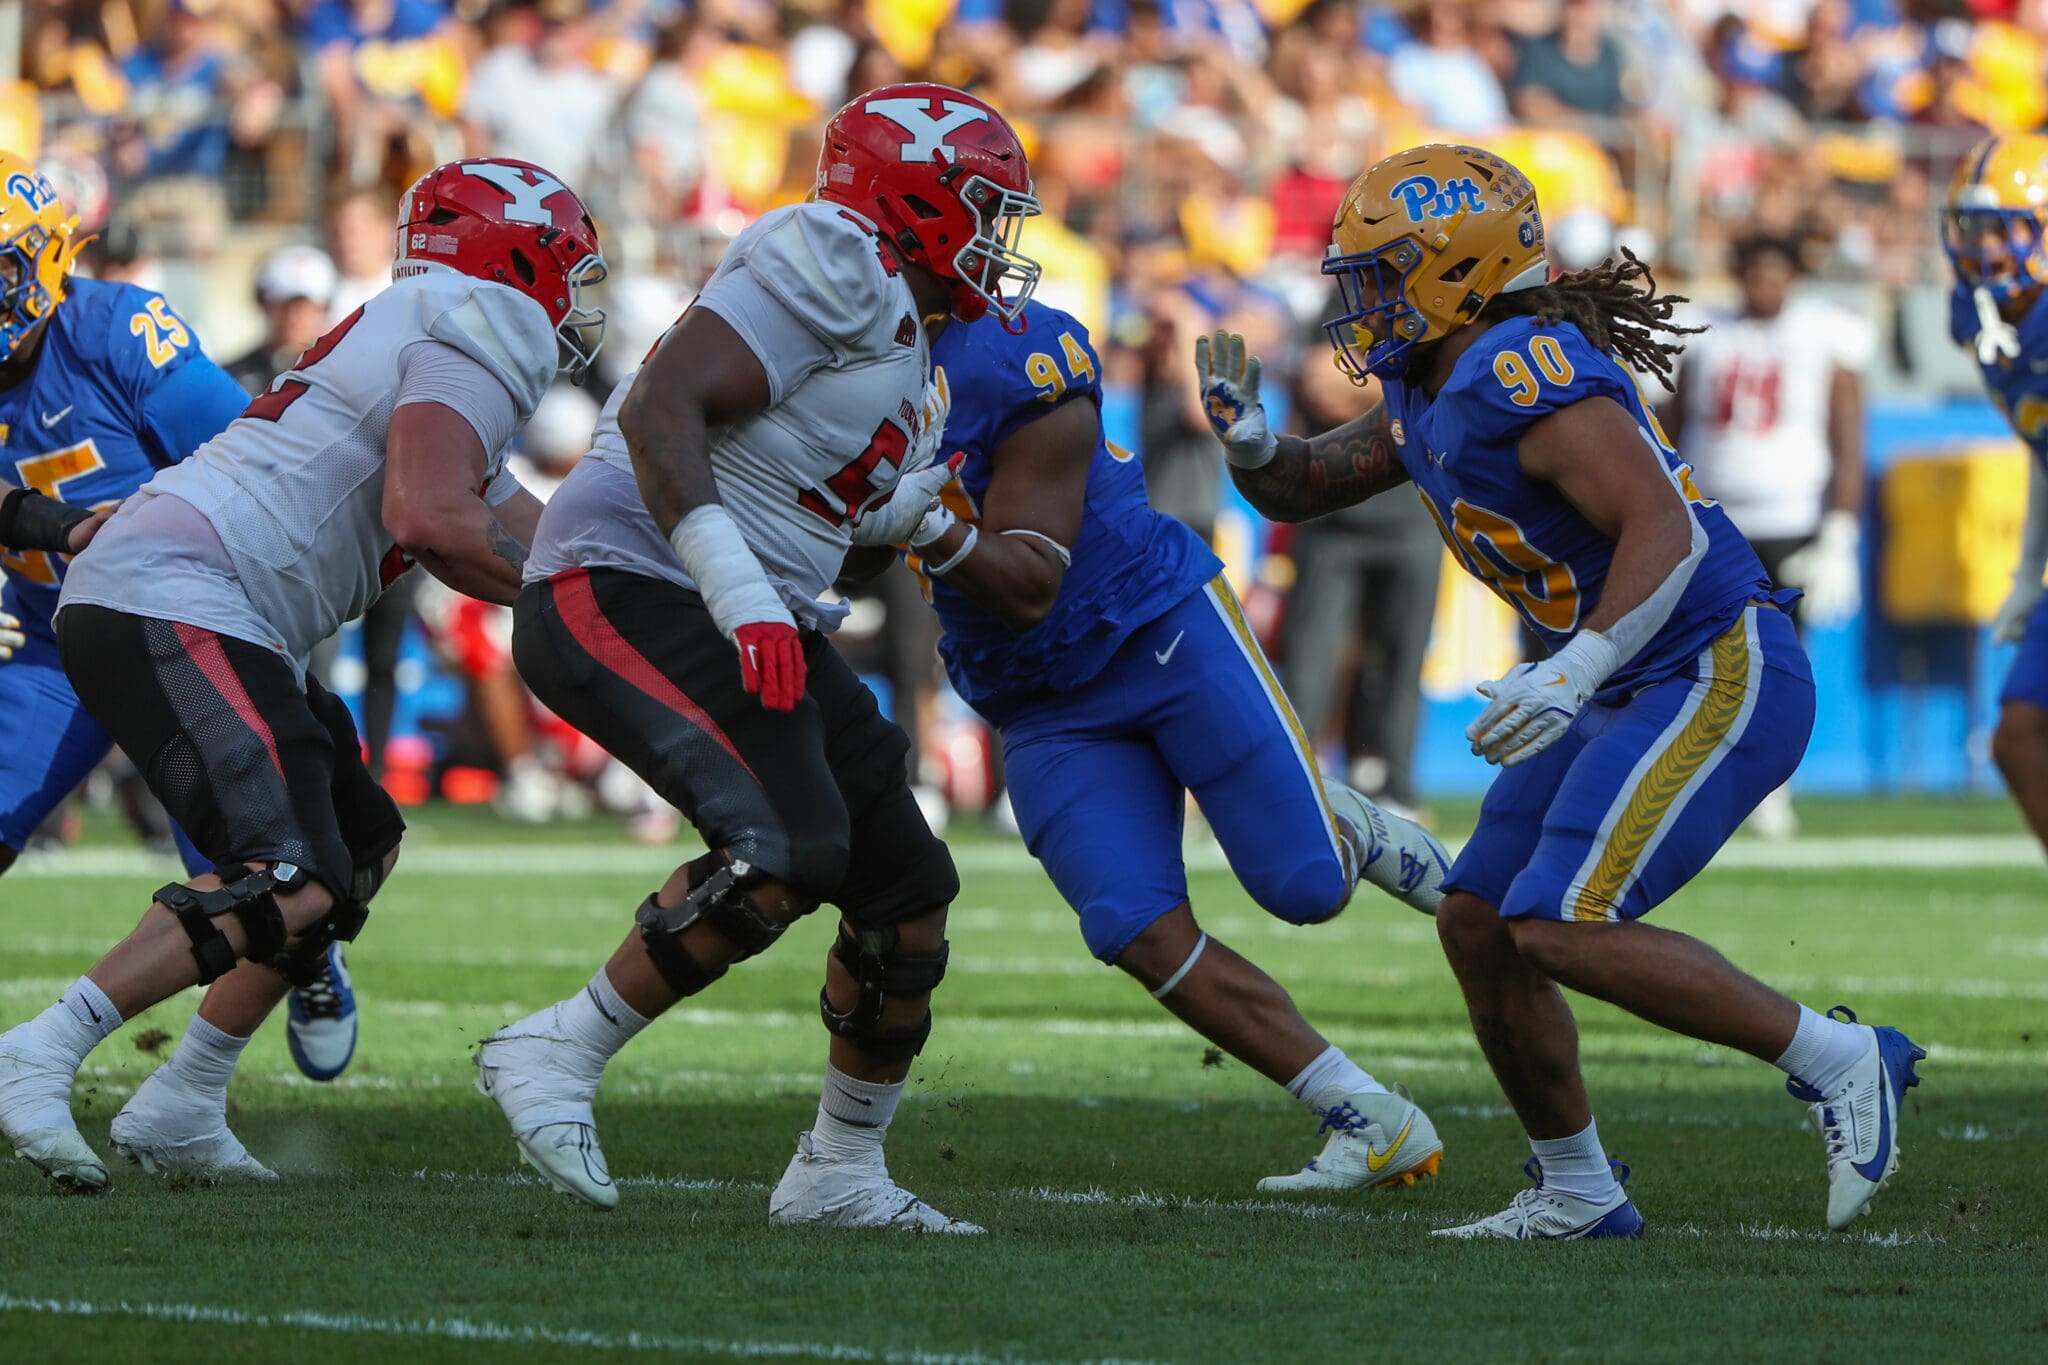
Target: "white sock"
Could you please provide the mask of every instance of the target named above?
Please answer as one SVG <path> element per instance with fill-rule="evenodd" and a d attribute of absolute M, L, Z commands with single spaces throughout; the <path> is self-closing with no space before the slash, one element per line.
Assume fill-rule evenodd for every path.
<path fill-rule="evenodd" d="M 104 992 L 87 977 L 82 976 L 52 1005 L 28 1024 L 29 1033 L 49 1059 L 66 1063 L 75 1071 L 95 1046 L 121 1026 L 124 1021 Z"/>
<path fill-rule="evenodd" d="M 1799 1021 L 1791 1044 L 1775 1064 L 1788 1074 L 1830 1098 L 1838 1092 L 1848 1073 L 1867 1051 L 1871 1035 L 1869 1029 L 1831 1019 L 1801 1004 Z"/>
<path fill-rule="evenodd" d="M 651 1021 L 628 1006 L 611 982 L 605 969 L 601 967 L 582 991 L 557 1006 L 557 1016 L 565 1037 L 607 1061 Z"/>
<path fill-rule="evenodd" d="M 1337 1046 L 1330 1045 L 1285 1086 L 1292 1095 L 1320 1118 L 1352 1095 L 1359 1093 L 1387 1093 L 1387 1088 L 1362 1069 Z"/>
<path fill-rule="evenodd" d="M 1531 1149 L 1541 1164 L 1544 1188 L 1551 1192 L 1569 1195 L 1595 1202 L 1605 1202 L 1618 1186 L 1597 1133 L 1597 1123 L 1589 1121 L 1587 1127 L 1577 1135 L 1555 1140 L 1531 1140 Z"/>
<path fill-rule="evenodd" d="M 165 1082 L 176 1084 L 199 1097 L 217 1101 L 224 1108 L 228 1084 L 239 1058 L 250 1039 L 229 1034 L 195 1014 L 170 1062 L 162 1070 Z"/>
<path fill-rule="evenodd" d="M 827 1160 L 854 1160 L 879 1159 L 885 1132 L 892 1120 L 905 1086 L 901 1081 L 891 1084 L 867 1082 L 852 1078 L 828 1064 L 819 1110 L 812 1131 L 813 1151 Z"/>

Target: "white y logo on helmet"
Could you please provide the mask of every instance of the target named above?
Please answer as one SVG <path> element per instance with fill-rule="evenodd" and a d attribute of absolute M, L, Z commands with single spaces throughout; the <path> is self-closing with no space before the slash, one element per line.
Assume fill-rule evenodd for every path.
<path fill-rule="evenodd" d="M 544 173 L 493 162 L 478 162 L 462 165 L 465 174 L 485 179 L 507 193 L 511 200 L 503 210 L 503 217 L 510 222 L 549 226 L 554 222 L 553 215 L 544 205 L 549 197 L 566 189 L 561 182 Z M 530 173 L 535 178 L 532 183 L 526 178 Z"/>
<path fill-rule="evenodd" d="M 946 114 L 935 120 L 928 112 L 929 100 L 914 98 L 891 98 L 868 101 L 863 107 L 864 112 L 889 119 L 912 137 L 901 149 L 900 160 L 910 163 L 929 163 L 936 152 L 950 164 L 956 161 L 956 149 L 944 141 L 949 134 L 969 124 L 989 121 L 989 110 L 960 101 L 940 100 Z"/>

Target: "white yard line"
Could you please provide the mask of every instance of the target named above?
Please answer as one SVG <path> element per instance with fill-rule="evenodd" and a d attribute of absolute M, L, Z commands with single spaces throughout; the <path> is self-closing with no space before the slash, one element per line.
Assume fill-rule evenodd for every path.
<path fill-rule="evenodd" d="M 1720 870 L 1855 870 L 1991 868 L 2044 868 L 2043 848 L 2028 835 L 2001 835 L 1812 837 L 1777 843 L 1739 838 L 1722 850 L 1711 866 Z M 499 843 L 439 845 L 422 838 L 406 845 L 400 866 L 410 875 L 664 875 L 699 850 L 693 843 L 653 847 L 635 845 Z M 69 879 L 160 876 L 177 870 L 174 861 L 138 848 L 94 848 L 25 855 L 9 874 L 9 880 L 48 878 Z M 963 873 L 1024 873 L 1037 869 L 1035 859 L 1019 844 L 973 843 L 953 848 L 954 861 Z M 1190 849 L 1186 865 L 1195 872 L 1227 871 L 1228 866 L 1219 848 Z"/>
<path fill-rule="evenodd" d="M 676 1337 L 637 1332 L 607 1332 L 497 1323 L 465 1318 L 415 1319 L 377 1318 L 348 1313 L 294 1312 L 258 1313 L 208 1305 L 181 1303 L 39 1299 L 0 1294 L 0 1311 L 71 1317 L 133 1317 L 166 1323 L 305 1330 L 343 1335 L 446 1338 L 457 1341 L 595 1350 L 653 1352 L 736 1359 L 814 1358 L 902 1365 L 1030 1365 L 1023 1357 L 909 1349 L 869 1349 L 837 1343 Z M 1095 1365 L 1137 1365 L 1133 1362 L 1104 1360 Z"/>

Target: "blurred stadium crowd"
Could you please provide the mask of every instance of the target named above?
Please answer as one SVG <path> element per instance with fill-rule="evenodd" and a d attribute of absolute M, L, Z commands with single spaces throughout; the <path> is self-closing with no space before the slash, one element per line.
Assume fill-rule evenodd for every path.
<path fill-rule="evenodd" d="M 1349 178 L 1387 151 L 1445 136 L 1484 141 L 1535 179 L 1561 269 L 1593 265 L 1624 244 L 1701 297 L 1731 300 L 1730 250 L 1758 237 L 1784 244 L 1816 285 L 1873 326 L 1869 386 L 1881 392 L 1973 393 L 1969 360 L 1950 346 L 1934 207 L 1951 165 L 1981 133 L 2034 129 L 2048 117 L 2048 0 L 720 0 L 30 0 L 0 13 L 0 61 L 16 60 L 21 79 L 0 102 L 0 141 L 30 151 L 99 236 L 86 268 L 161 287 L 252 390 L 388 277 L 391 207 L 405 182 L 438 159 L 483 151 L 538 161 L 576 187 L 603 222 L 613 328 L 592 390 L 558 390 L 526 436 L 529 486 L 547 487 L 581 451 L 603 393 L 657 338 L 749 217 L 808 190 L 818 127 L 850 92 L 924 76 L 988 94 L 1024 132 L 1045 211 L 1023 243 L 1047 268 L 1040 297 L 1079 316 L 1103 353 L 1111 434 L 1141 454 L 1156 503 L 1220 540 L 1245 582 L 1305 719 L 1365 789 L 1409 803 L 1419 680 L 1439 596 L 1436 532 L 1409 499 L 1276 539 L 1233 506 L 1186 360 L 1192 337 L 1227 320 L 1289 385 L 1288 406 L 1310 430 L 1350 417 L 1368 399 L 1323 366 L 1321 257 L 1332 212 Z M 523 697 L 490 610 L 428 590 L 393 601 L 334 665 L 344 685 L 364 689 L 374 756 L 417 727 L 392 709 L 416 612 L 439 668 L 463 680 L 462 734 L 409 750 L 393 791 L 490 799 L 519 819 L 578 812 L 595 795 L 661 838 L 669 822 Z M 986 803 L 1000 782 L 985 734 L 934 688 L 931 624 L 905 575 L 891 575 L 844 639 L 920 742 L 930 779 L 961 807 Z"/>

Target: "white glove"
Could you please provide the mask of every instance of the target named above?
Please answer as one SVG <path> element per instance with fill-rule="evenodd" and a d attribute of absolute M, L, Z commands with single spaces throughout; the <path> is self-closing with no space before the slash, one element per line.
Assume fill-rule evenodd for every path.
<path fill-rule="evenodd" d="M 1799 609 L 1804 621 L 1820 628 L 1838 624 L 1855 615 L 1861 606 L 1860 526 L 1854 513 L 1836 509 L 1827 513 L 1813 542 L 1783 559 L 1781 571 L 1786 584 L 1803 589 L 1804 597 Z"/>
<path fill-rule="evenodd" d="M 1223 444 L 1228 462 L 1241 468 L 1256 469 L 1268 464 L 1277 450 L 1277 439 L 1270 430 L 1259 392 L 1262 365 L 1257 357 L 1247 357 L 1243 336 L 1219 331 L 1212 337 L 1197 337 L 1195 344 L 1195 359 L 1204 414 Z"/>
<path fill-rule="evenodd" d="M 951 460 L 914 469 L 900 478 L 889 498 L 859 514 L 850 536 L 854 545 L 873 546 L 910 544 L 914 548 L 922 548 L 954 523 L 953 515 L 940 500 L 941 490 L 956 477 L 966 453 L 958 452 Z"/>
<path fill-rule="evenodd" d="M 1581 631 L 1547 661 L 1520 664 L 1498 680 L 1480 684 L 1476 690 L 1491 703 L 1466 731 L 1472 753 L 1500 766 L 1511 767 L 1536 756 L 1568 731 L 1582 703 L 1595 693 L 1621 661 L 1615 647 L 1596 631 Z"/>
<path fill-rule="evenodd" d="M 921 425 L 906 455 L 902 468 L 904 475 L 933 464 L 942 446 L 944 429 L 950 413 L 950 387 L 942 367 L 927 385 L 922 404 Z"/>
<path fill-rule="evenodd" d="M 1994 644 L 2017 643 L 2023 638 L 2027 622 L 2045 592 L 2039 571 L 2029 574 L 2024 566 L 2015 576 L 2013 587 L 1995 615 L 1992 625 L 1992 640 Z"/>
<path fill-rule="evenodd" d="M 14 651 L 25 646 L 26 638 L 22 631 L 20 619 L 0 610 L 0 663 L 11 659 Z"/>

